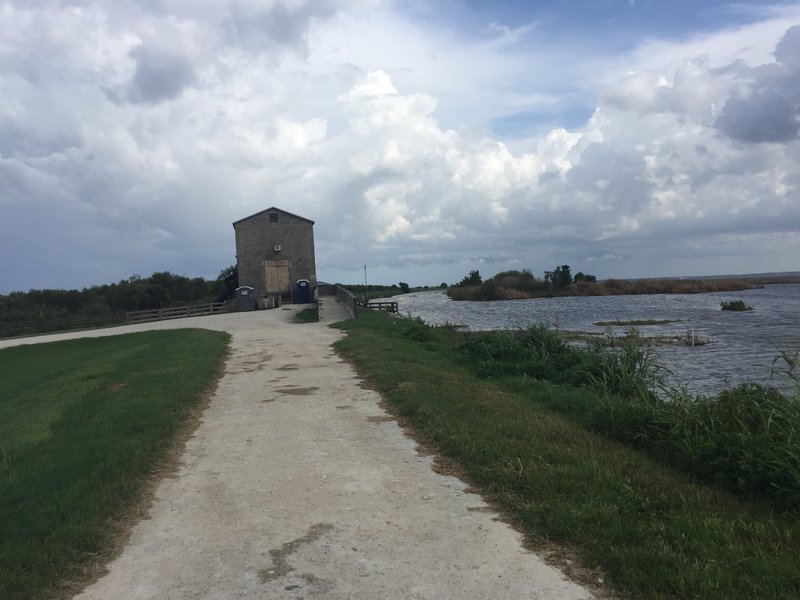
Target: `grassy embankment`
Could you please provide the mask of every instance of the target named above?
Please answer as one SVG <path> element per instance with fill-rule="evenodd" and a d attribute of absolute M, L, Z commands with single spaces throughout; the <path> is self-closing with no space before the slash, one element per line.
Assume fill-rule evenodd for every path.
<path fill-rule="evenodd" d="M 659 376 L 650 356 L 634 349 L 614 352 L 591 349 L 583 356 L 572 354 L 563 341 L 540 328 L 518 333 L 464 334 L 451 327 L 430 328 L 418 322 L 362 311 L 360 318 L 341 325 L 349 334 L 338 347 L 387 399 L 400 418 L 412 426 L 418 438 L 451 462 L 524 532 L 532 546 L 552 550 L 551 541 L 568 549 L 625 595 L 644 598 L 791 598 L 800 596 L 800 534 L 797 461 L 798 399 L 781 397 L 760 388 L 741 388 L 719 399 L 679 400 L 671 408 L 651 394 Z"/>
<path fill-rule="evenodd" d="M 176 439 L 176 434 L 203 402 L 220 371 L 229 336 L 223 333 L 191 329 L 140 333 L 25 346 L 0 350 L 0 599 L 54 598 L 70 591 L 68 582 L 80 581 L 94 557 L 108 551 L 119 527 L 115 526 L 142 496 L 142 483 L 152 475 Z"/>
<path fill-rule="evenodd" d="M 587 281 L 576 281 L 560 287 L 555 287 L 548 282 L 537 279 L 528 271 L 511 271 L 498 274 L 479 285 L 452 286 L 447 291 L 447 295 L 456 300 L 507 300 L 567 296 L 593 296 L 659 294 L 688 294 L 730 291 L 739 291 L 761 287 L 768 283 L 797 283 L 797 280 L 789 278 L 761 279 L 663 279 L 627 280 L 611 279 L 597 282 Z"/>

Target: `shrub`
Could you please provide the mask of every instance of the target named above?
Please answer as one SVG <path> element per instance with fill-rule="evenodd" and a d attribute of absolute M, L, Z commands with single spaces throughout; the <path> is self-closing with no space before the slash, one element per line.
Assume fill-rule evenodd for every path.
<path fill-rule="evenodd" d="M 722 310 L 733 311 L 749 311 L 754 309 L 743 301 L 744 300 L 738 299 L 734 300 L 722 301 L 720 304 Z"/>

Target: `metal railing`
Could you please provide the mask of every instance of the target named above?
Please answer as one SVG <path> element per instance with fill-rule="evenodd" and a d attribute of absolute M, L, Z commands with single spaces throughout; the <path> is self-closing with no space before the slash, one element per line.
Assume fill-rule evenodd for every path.
<path fill-rule="evenodd" d="M 398 303 L 390 301 L 386 302 L 369 301 L 365 302 L 363 299 L 356 296 L 350 291 L 337 285 L 327 284 L 325 287 L 329 289 L 334 287 L 337 300 L 341 302 L 350 318 L 356 318 L 357 307 L 361 307 L 387 311 L 395 314 L 399 314 Z"/>
<path fill-rule="evenodd" d="M 337 298 L 343 305 L 350 318 L 355 318 L 356 314 L 356 307 L 357 301 L 354 295 L 349 291 L 339 286 L 336 286 L 336 294 Z"/>

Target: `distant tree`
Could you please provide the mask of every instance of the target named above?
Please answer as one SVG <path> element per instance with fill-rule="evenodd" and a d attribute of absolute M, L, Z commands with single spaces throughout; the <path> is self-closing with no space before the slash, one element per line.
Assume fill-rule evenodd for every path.
<path fill-rule="evenodd" d="M 460 287 L 469 286 L 476 286 L 482 284 L 482 278 L 478 270 L 473 270 L 468 273 L 462 280 L 456 285 Z"/>
<path fill-rule="evenodd" d="M 217 301 L 223 301 L 234 297 L 235 291 L 239 286 L 238 279 L 238 269 L 237 265 L 232 265 L 221 270 L 217 278 Z"/>
<path fill-rule="evenodd" d="M 410 288 L 409 284 L 403 281 L 399 282 L 399 287 L 403 293 L 408 293 Z"/>
<path fill-rule="evenodd" d="M 449 287 L 447 283 L 443 282 L 442 282 L 439 287 L 443 289 L 445 289 Z"/>
<path fill-rule="evenodd" d="M 155 309 L 168 307 L 171 303 L 171 298 L 168 290 L 164 285 L 156 283 L 154 284 L 147 285 L 139 302 L 139 309 Z"/>
<path fill-rule="evenodd" d="M 574 277 L 574 282 L 596 282 L 597 279 L 595 275 L 585 274 L 582 272 L 578 272 Z"/>
<path fill-rule="evenodd" d="M 569 286 L 573 281 L 569 264 L 568 265 L 557 266 L 553 271 L 545 271 L 545 281 L 549 282 L 553 289 L 560 289 Z"/>

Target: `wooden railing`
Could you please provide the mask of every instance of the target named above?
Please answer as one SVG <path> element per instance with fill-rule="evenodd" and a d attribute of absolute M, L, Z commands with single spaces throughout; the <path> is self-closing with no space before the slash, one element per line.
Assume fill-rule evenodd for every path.
<path fill-rule="evenodd" d="M 394 301 L 365 301 L 359 298 L 355 298 L 355 304 L 358 306 L 371 309 L 382 310 L 396 314 L 399 314 L 398 303 Z"/>
<path fill-rule="evenodd" d="M 224 302 L 217 302 L 213 303 L 208 303 L 156 309 L 136 311 L 130 311 L 126 313 L 126 323 L 134 323 L 206 315 L 227 312 L 227 304 Z"/>
<path fill-rule="evenodd" d="M 383 302 L 369 301 L 366 306 L 371 309 L 384 310 L 391 313 L 398 314 L 398 302 L 392 301 Z"/>

